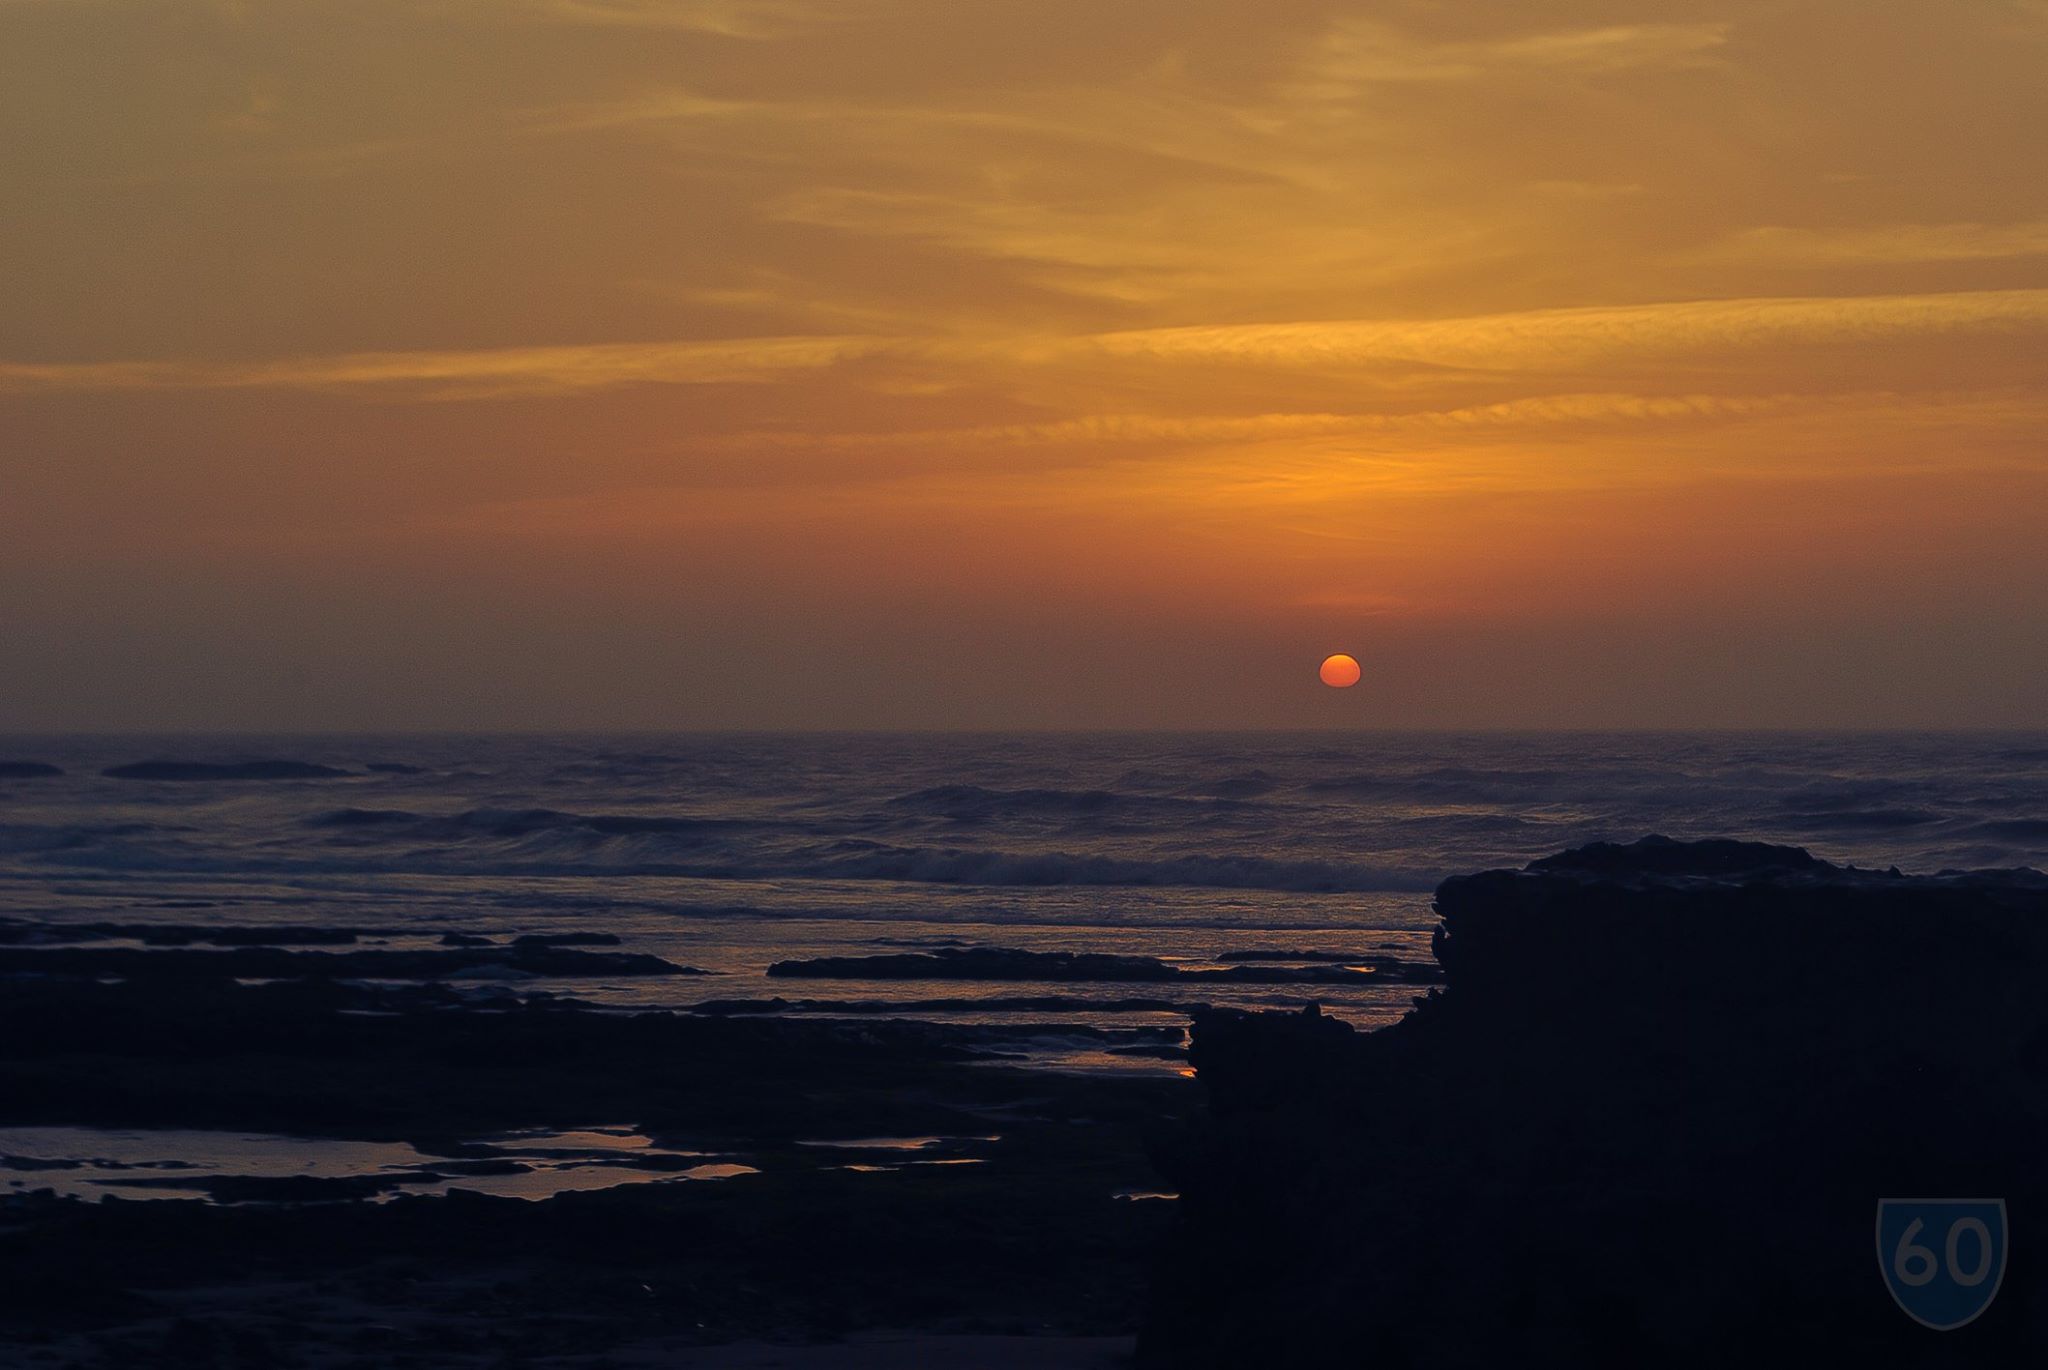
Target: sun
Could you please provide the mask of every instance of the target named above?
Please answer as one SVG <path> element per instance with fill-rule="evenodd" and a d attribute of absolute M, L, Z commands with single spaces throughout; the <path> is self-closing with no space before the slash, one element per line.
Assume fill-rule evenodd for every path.
<path fill-rule="evenodd" d="M 1329 656 L 1321 663 L 1319 674 L 1323 684 L 1333 688 L 1349 688 L 1356 685 L 1361 677 L 1361 669 L 1357 660 L 1348 654 L 1337 653 Z"/>

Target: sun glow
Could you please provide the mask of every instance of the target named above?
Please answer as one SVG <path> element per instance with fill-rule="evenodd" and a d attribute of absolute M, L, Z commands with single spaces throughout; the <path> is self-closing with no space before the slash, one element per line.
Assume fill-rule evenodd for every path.
<path fill-rule="evenodd" d="M 2048 204 L 2038 129 L 2048 124 L 2048 12 L 2039 0 L 1648 6 L 1629 24 L 1588 0 L 1544 6 L 1085 5 L 1087 41 L 1041 6 L 934 0 L 537 0 L 498 4 L 200 5 L 168 33 L 148 0 L 0 5 L 0 161 L 23 212 L 0 222 L 0 254 L 17 261 L 0 329 L 0 686 L 10 727 L 985 727 L 1306 725 L 1328 721 L 1295 675 L 1303 644 L 1371 643 L 1374 722 L 1395 727 L 2029 723 L 2048 702 L 2047 462 Z"/>
<path fill-rule="evenodd" d="M 1361 668 L 1356 659 L 1348 654 L 1338 653 L 1329 656 L 1322 662 L 1319 671 L 1321 681 L 1327 686 L 1340 689 L 1354 687 L 1361 679 Z"/>

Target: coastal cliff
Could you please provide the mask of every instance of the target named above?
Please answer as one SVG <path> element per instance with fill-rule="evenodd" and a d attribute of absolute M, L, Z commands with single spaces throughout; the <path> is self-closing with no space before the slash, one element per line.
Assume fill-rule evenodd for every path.
<path fill-rule="evenodd" d="M 1156 1161 L 1182 1195 L 1176 1229 L 1161 1262 L 1139 1356 L 1143 1366 L 1348 1365 L 1378 1366 L 1727 1365 L 1769 1354 L 1865 1365 L 2011 1364 L 2048 1346 L 2048 876 L 2030 870 L 1907 875 L 1836 867 L 1793 847 L 1651 838 L 1627 846 L 1596 844 L 1510 870 L 1449 879 L 1438 889 L 1435 952 L 1446 981 L 1395 1027 L 1364 1034 L 1318 1014 L 1199 1014 L 1191 1048 L 1207 1111 L 1156 1145 Z M 1915 1325 L 1887 1293 L 1873 1233 L 1881 1198 L 1930 1195 L 2003 1197 L 2013 1237 L 1998 1296 L 1978 1320 L 1946 1334 Z"/>

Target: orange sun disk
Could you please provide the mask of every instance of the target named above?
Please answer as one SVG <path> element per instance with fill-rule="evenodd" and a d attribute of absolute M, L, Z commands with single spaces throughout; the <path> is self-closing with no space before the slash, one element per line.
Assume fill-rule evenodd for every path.
<path fill-rule="evenodd" d="M 1333 688 L 1348 688 L 1357 684 L 1361 677 L 1361 669 L 1357 660 L 1348 654 L 1338 653 L 1329 656 L 1321 663 L 1319 674 L 1323 683 Z"/>

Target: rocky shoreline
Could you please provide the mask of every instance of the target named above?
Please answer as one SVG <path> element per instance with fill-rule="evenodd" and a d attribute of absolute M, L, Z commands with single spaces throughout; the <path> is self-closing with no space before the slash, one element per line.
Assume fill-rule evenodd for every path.
<path fill-rule="evenodd" d="M 878 1017 L 792 1019 L 605 1010 L 547 995 L 489 1001 L 436 982 L 439 953 L 396 953 L 353 970 L 423 977 L 412 983 L 360 981 L 322 973 L 244 985 L 226 971 L 303 969 L 314 953 L 239 946 L 189 951 L 183 933 L 153 931 L 154 950 L 126 949 L 119 965 L 62 945 L 17 950 L 35 969 L 0 968 L 0 1134 L 43 1152 L 0 1156 L 0 1362 L 26 1366 L 386 1366 L 619 1365 L 659 1347 L 659 1363 L 689 1363 L 694 1348 L 746 1340 L 798 1344 L 882 1329 L 974 1338 L 1126 1336 L 1137 1320 L 1144 1266 L 1169 1206 L 1125 1197 L 1156 1188 L 1140 1138 L 1192 1102 L 1192 1084 L 1166 1071 L 1103 1077 L 1021 1069 L 1002 1058 L 996 1029 Z M 96 1136 L 121 1143 L 360 1152 L 378 1161 L 346 1174 L 216 1174 L 193 1160 L 124 1163 L 105 1150 L 51 1155 L 52 1138 L 90 1148 Z M 1180 1049 L 1153 1030 L 1104 1038 Z M 305 929 L 284 929 L 285 939 L 335 941 Z"/>
<path fill-rule="evenodd" d="M 451 933 L 431 947 L 377 947 L 390 928 L 132 923 L 0 924 L 0 1135 L 26 1140 L 0 1160 L 0 1356 L 20 1365 L 439 1366 L 689 1364 L 716 1345 L 794 1356 L 796 1344 L 946 1346 L 959 1364 L 1098 1362 L 1135 1330 L 1144 1367 L 1323 1364 L 1723 1366 L 1767 1353 L 1902 1366 L 2016 1363 L 2048 1346 L 2036 1223 L 2048 1223 L 2048 877 L 2025 871 L 1904 875 L 1831 866 L 1790 847 L 1645 839 L 1443 882 L 1433 967 L 1315 948 L 1243 948 L 1204 969 L 1131 956 L 956 949 L 795 963 L 792 977 L 1055 982 L 1059 991 L 973 997 L 965 984 L 922 999 L 731 999 L 679 1011 L 605 1009 L 560 992 L 484 995 L 445 980 L 475 971 L 688 974 L 598 931 L 508 939 Z M 1414 986 L 1416 1009 L 1392 1027 L 1366 1033 L 1322 1013 L 1192 1009 L 1192 1079 L 1028 1068 L 1004 1053 L 1022 1028 L 975 1015 L 1171 1009 L 1119 983 L 1314 984 L 1357 974 Z M 1916 1327 L 1890 1302 L 1872 1255 L 1873 1204 L 1899 1194 L 1999 1195 L 2017 1233 L 1998 1300 L 1978 1322 L 1947 1336 Z M 374 1157 L 356 1168 L 217 1171 L 90 1146 L 112 1135 Z M 1179 1056 L 1179 1028 L 1063 1024 L 1106 1054 Z"/>
<path fill-rule="evenodd" d="M 1629 846 L 1595 845 L 1511 870 L 1451 879 L 1439 889 L 1436 951 L 1447 980 L 1397 1026 L 1366 1035 L 1318 1015 L 1196 1014 L 1192 1051 L 1208 1110 L 1155 1152 L 1181 1203 L 1140 1342 L 1143 1366 L 1199 1367 L 1268 1364 L 1724 1366 L 1767 1355 L 1863 1365 L 2021 1364 L 2048 1349 L 2048 1296 L 2037 1229 L 2048 1215 L 2048 878 L 2029 871 L 1906 876 L 1833 867 L 1797 849 L 1734 842 L 1678 843 L 1653 838 Z M 1979 1321 L 1946 1336 L 1915 1326 L 1891 1303 L 1871 1243 L 1877 1200 L 1905 1195 L 1993 1195 L 2006 1199 L 2016 1237 L 2001 1295 Z"/>

